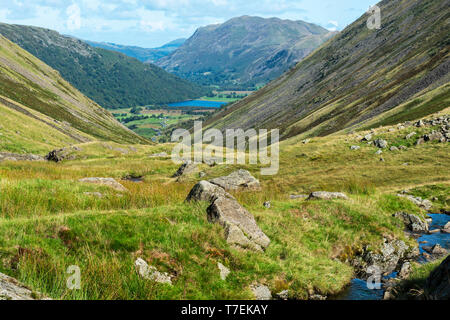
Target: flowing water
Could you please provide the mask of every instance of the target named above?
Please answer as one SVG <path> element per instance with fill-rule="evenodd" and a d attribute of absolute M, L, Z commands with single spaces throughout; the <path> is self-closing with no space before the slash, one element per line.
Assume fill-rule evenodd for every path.
<path fill-rule="evenodd" d="M 379 300 L 383 299 L 384 293 L 384 289 L 374 290 L 368 289 L 366 281 L 361 279 L 353 279 L 349 287 L 336 297 L 337 300 Z M 417 240 L 419 244 L 420 253 L 422 254 L 424 251 L 423 247 L 431 247 L 437 244 L 450 251 L 450 234 L 439 232 L 438 233 L 421 235 Z M 429 216 L 432 220 L 429 226 L 429 230 L 439 229 L 446 225 L 450 220 L 450 215 L 440 214 L 430 214 Z M 385 279 L 396 277 L 397 273 L 395 272 L 384 278 Z M 421 254 L 418 260 L 421 263 L 427 263 Z"/>

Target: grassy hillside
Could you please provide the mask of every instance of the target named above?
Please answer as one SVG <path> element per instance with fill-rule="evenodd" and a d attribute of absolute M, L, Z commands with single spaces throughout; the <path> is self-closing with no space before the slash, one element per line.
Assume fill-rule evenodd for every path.
<path fill-rule="evenodd" d="M 265 253 L 242 251 L 228 245 L 224 239 L 222 228 L 207 221 L 206 203 L 188 204 L 183 201 L 191 188 L 200 179 L 196 174 L 180 183 L 170 178 L 178 167 L 169 159 L 148 157 L 152 154 L 164 151 L 170 154 L 172 145 L 140 146 L 126 155 L 113 149 L 129 147 L 97 142 L 79 144 L 78 160 L 60 163 L 32 162 L 0 162 L 0 271 L 17 278 L 34 289 L 57 299 L 253 299 L 249 286 L 256 282 L 268 285 L 274 294 L 288 288 L 291 299 L 307 299 L 312 292 L 331 296 L 343 289 L 353 276 L 353 269 L 346 260 L 368 244 L 375 250 L 388 238 L 395 237 L 412 245 L 416 241 L 405 238 L 402 222 L 392 216 L 397 210 L 423 215 L 420 209 L 407 200 L 396 196 L 398 190 L 411 189 L 430 198 L 439 197 L 436 205 L 450 205 L 450 176 L 448 143 L 430 142 L 416 146 L 412 143 L 403 151 L 384 151 L 382 163 L 375 147 L 359 142 L 358 134 L 314 138 L 306 145 L 294 137 L 281 143 L 280 173 L 274 176 L 260 176 L 257 166 L 244 167 L 261 180 L 263 190 L 233 194 L 255 217 L 258 224 L 272 241 Z M 133 264 L 137 256 L 173 276 L 173 287 L 139 278 Z M 348 194 L 350 200 L 310 201 L 289 199 L 289 194 L 299 194 L 317 190 L 340 191 Z M 121 193 L 105 187 L 80 183 L 77 179 L 95 176 L 114 177 L 130 191 Z M 403 143 L 405 135 L 418 128 L 409 127 L 402 129 L 384 127 L 375 130 L 374 137 L 386 139 L 393 145 Z M 66 270 L 72 264 L 81 268 L 81 290 L 66 289 Z M 208 179 L 228 174 L 238 167 L 228 165 L 202 166 Z M 226 281 L 221 281 L 217 265 L 219 261 L 232 271 Z M 143 177 L 143 182 L 136 183 L 120 179 L 130 174 Z M 350 145 L 361 145 L 361 150 L 351 151 Z M 271 209 L 264 208 L 263 201 L 271 201 Z M 423 134 L 436 128 L 427 127 L 420 129 Z M 101 192 L 102 198 L 93 196 L 93 192 Z"/>
<path fill-rule="evenodd" d="M 58 72 L 54 70 L 15 44 L 0 35 L 0 106 L 2 113 L 0 120 L 0 145 L 2 150 L 31 152 L 42 151 L 47 147 L 60 146 L 100 139 L 125 143 L 148 143 L 145 139 L 137 135 L 116 121 L 111 114 L 87 98 L 60 77 Z"/>
<path fill-rule="evenodd" d="M 210 121 L 210 125 L 220 128 L 234 127 L 245 128 L 280 128 L 284 138 L 302 134 L 310 136 L 324 136 L 344 129 L 362 127 L 374 127 L 384 124 L 390 124 L 419 117 L 443 109 L 449 105 L 450 95 L 448 84 L 450 79 L 449 66 L 450 31 L 448 1 L 442 0 L 392 0 L 379 2 L 382 18 L 382 27 L 378 30 L 370 30 L 366 25 L 368 14 L 364 15 L 301 62 L 294 68 L 253 95 L 220 112 Z"/>
<path fill-rule="evenodd" d="M 212 25 L 200 28 L 178 49 L 170 55 L 155 62 L 168 71 L 195 82 L 206 85 L 212 84 L 231 89 L 255 87 L 262 83 L 264 84 L 276 78 L 297 62 L 306 56 L 334 34 L 319 26 L 301 21 L 282 20 L 277 18 L 266 19 L 258 17 L 243 16 L 243 17 L 234 18 L 222 24 Z"/>
<path fill-rule="evenodd" d="M 105 108 L 117 108 L 147 105 L 157 103 L 165 103 L 181 101 L 202 96 L 207 92 L 203 88 L 168 73 L 152 64 L 146 64 L 120 53 L 90 46 L 83 41 L 62 35 L 54 31 L 36 27 L 0 24 L 0 34 L 17 44 L 59 72 L 63 78 L 69 82 L 87 96 Z"/>

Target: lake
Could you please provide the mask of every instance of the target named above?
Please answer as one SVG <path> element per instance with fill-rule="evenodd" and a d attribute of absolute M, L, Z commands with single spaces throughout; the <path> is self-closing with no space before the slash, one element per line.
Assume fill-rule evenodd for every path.
<path fill-rule="evenodd" d="M 215 101 L 195 100 L 187 100 L 189 101 L 184 101 L 175 103 L 171 103 L 167 105 L 170 107 L 194 107 L 213 108 L 219 108 L 224 105 L 228 103 L 226 102 Z"/>

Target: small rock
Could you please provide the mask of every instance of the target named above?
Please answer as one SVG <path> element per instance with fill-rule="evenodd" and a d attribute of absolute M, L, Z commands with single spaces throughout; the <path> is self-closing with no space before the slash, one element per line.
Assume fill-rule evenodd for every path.
<path fill-rule="evenodd" d="M 412 268 L 410 262 L 405 262 L 402 266 L 400 272 L 399 271 L 399 276 L 401 279 L 405 279 L 408 278 L 412 270 Z"/>
<path fill-rule="evenodd" d="M 266 202 L 264 202 L 263 206 L 268 209 L 270 209 L 271 205 L 272 204 L 268 201 Z"/>
<path fill-rule="evenodd" d="M 351 148 L 349 149 L 354 150 L 358 150 L 362 147 L 358 146 L 351 146 Z"/>
<path fill-rule="evenodd" d="M 107 186 L 112 188 L 118 191 L 123 192 L 128 191 L 125 187 L 112 178 L 106 178 L 92 177 L 90 178 L 84 178 L 79 180 L 79 182 L 97 184 Z"/>
<path fill-rule="evenodd" d="M 276 294 L 277 298 L 281 300 L 288 300 L 289 298 L 289 290 L 284 290 Z"/>
<path fill-rule="evenodd" d="M 136 270 L 141 277 L 145 279 L 154 281 L 159 283 L 172 285 L 171 277 L 166 273 L 162 273 L 158 271 L 155 267 L 151 266 L 148 265 L 147 262 L 140 258 L 138 258 L 135 262 L 135 266 Z"/>
<path fill-rule="evenodd" d="M 229 274 L 230 274 L 230 270 L 222 264 L 219 261 L 218 266 L 220 273 L 220 275 L 221 279 L 225 281 Z"/>
<path fill-rule="evenodd" d="M 188 160 L 181 165 L 177 171 L 172 177 L 173 178 L 177 178 L 188 175 L 189 174 L 193 172 L 197 169 L 197 165 L 191 161 L 189 160 Z"/>
<path fill-rule="evenodd" d="M 162 157 L 160 158 L 167 157 L 168 157 L 168 154 L 166 152 L 162 152 L 160 153 L 156 153 L 149 156 L 149 157 L 153 158 Z"/>
<path fill-rule="evenodd" d="M 328 297 L 324 296 L 318 294 L 314 294 L 310 296 L 309 299 L 310 300 L 315 300 L 322 301 L 328 299 L 326 298 Z"/>
<path fill-rule="evenodd" d="M 272 296 L 270 290 L 267 286 L 263 285 L 255 285 L 250 287 L 257 301 L 258 300 L 271 300 L 272 298 Z"/>
<path fill-rule="evenodd" d="M 309 195 L 290 195 L 290 199 L 305 199 L 309 197 Z"/>
<path fill-rule="evenodd" d="M 414 132 L 411 132 L 411 133 L 405 136 L 406 141 L 407 140 L 410 139 L 416 135 L 418 133 Z"/>
<path fill-rule="evenodd" d="M 389 143 L 385 140 L 381 139 L 378 139 L 374 141 L 375 146 L 377 146 L 377 147 L 382 149 L 387 148 L 388 144 Z"/>
<path fill-rule="evenodd" d="M 372 134 L 369 134 L 365 135 L 362 139 L 362 141 L 366 141 L 368 142 L 372 140 Z"/>
<path fill-rule="evenodd" d="M 398 151 L 399 149 L 395 146 L 391 146 L 390 149 L 390 151 Z"/>
<path fill-rule="evenodd" d="M 376 154 L 379 155 L 383 153 L 383 151 L 381 150 L 377 150 Z"/>
<path fill-rule="evenodd" d="M 313 192 L 309 195 L 308 200 L 320 199 L 324 200 L 339 199 L 343 199 L 347 200 L 349 198 L 344 193 L 336 192 L 331 192 L 319 191 L 317 192 Z"/>

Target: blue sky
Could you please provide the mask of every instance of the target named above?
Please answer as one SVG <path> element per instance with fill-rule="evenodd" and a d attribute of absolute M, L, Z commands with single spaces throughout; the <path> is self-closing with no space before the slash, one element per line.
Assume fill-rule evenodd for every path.
<path fill-rule="evenodd" d="M 38 26 L 52 29 L 87 40 L 112 42 L 122 44 L 146 47 L 155 47 L 178 38 L 191 36 L 198 27 L 210 24 L 220 23 L 237 16 L 248 15 L 266 17 L 278 17 L 283 19 L 302 20 L 318 24 L 331 30 L 341 30 L 368 10 L 369 6 L 376 4 L 379 0 L 193 0 L 71 0 L 0 0 L 0 22 Z"/>

